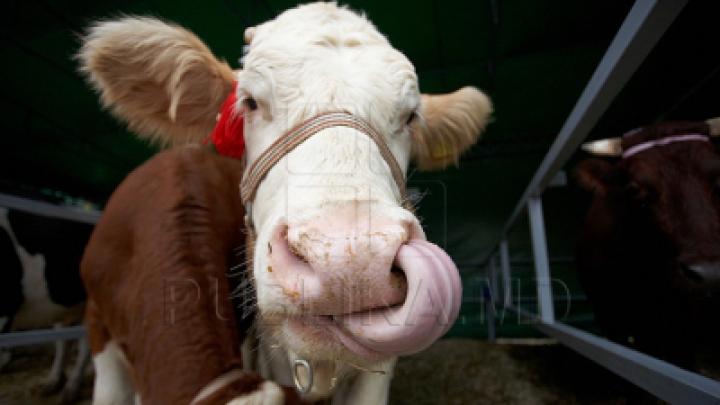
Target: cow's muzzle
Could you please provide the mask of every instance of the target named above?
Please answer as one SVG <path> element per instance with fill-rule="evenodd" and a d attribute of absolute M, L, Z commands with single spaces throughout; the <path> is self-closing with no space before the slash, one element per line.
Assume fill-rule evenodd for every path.
<path fill-rule="evenodd" d="M 333 336 L 352 352 L 363 358 L 377 360 L 416 353 L 426 348 L 448 331 L 458 316 L 462 294 L 461 282 L 457 268 L 448 255 L 437 246 L 422 239 L 407 239 L 402 232 L 388 232 L 381 236 L 373 235 L 378 241 L 344 242 L 334 250 L 324 251 L 341 238 L 318 238 L 312 234 L 293 235 L 289 244 L 287 227 L 280 227 L 271 239 L 270 262 L 274 279 L 282 290 L 285 297 L 297 310 L 291 317 L 331 332 Z M 299 248 L 297 240 L 307 238 L 308 247 Z"/>
<path fill-rule="evenodd" d="M 335 320 L 349 333 L 356 342 L 365 347 L 390 356 L 405 355 L 416 353 L 426 348 L 448 331 L 458 316 L 462 294 L 462 289 L 458 271 L 455 265 L 447 254 L 437 246 L 424 240 L 415 239 L 403 244 L 398 251 L 394 264 L 404 271 L 407 279 L 408 291 L 405 301 L 400 305 L 358 313 L 336 316 Z"/>

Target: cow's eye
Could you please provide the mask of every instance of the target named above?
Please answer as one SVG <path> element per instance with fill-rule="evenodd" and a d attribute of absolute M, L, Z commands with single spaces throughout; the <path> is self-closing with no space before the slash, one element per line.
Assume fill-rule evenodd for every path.
<path fill-rule="evenodd" d="M 255 99 L 251 97 L 247 97 L 243 99 L 243 102 L 247 108 L 251 111 L 253 111 L 257 110 L 258 106 L 258 105 Z"/>
<path fill-rule="evenodd" d="M 652 193 L 648 189 L 633 181 L 627 184 L 625 191 L 629 198 L 643 206 L 651 199 Z"/>
<path fill-rule="evenodd" d="M 414 111 L 410 113 L 405 123 L 405 124 L 409 126 L 415 119 L 416 118 L 416 114 Z"/>

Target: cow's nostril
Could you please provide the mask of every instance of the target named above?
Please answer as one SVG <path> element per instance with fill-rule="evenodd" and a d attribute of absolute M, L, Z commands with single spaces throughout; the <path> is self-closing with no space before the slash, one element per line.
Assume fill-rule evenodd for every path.
<path fill-rule="evenodd" d="M 396 265 L 391 266 L 390 279 L 390 284 L 391 288 L 403 291 L 403 295 L 407 295 L 407 286 L 408 284 L 405 272 L 402 268 Z"/>
<path fill-rule="evenodd" d="M 308 263 L 308 260 L 306 256 L 296 247 L 292 244 L 289 245 L 290 249 L 295 255 L 299 260 L 305 263 Z"/>
<path fill-rule="evenodd" d="M 400 267 L 394 264 L 391 268 L 391 277 L 394 279 L 400 280 L 404 282 L 408 281 L 407 280 L 405 271 Z"/>
<path fill-rule="evenodd" d="M 304 263 L 308 263 L 309 261 L 303 247 L 304 240 L 303 237 L 307 238 L 305 234 L 301 234 L 301 238 L 298 240 L 294 239 L 289 236 L 289 229 L 287 225 L 284 225 L 280 231 L 282 243 L 286 244 L 289 249 L 295 256 L 298 260 Z"/>

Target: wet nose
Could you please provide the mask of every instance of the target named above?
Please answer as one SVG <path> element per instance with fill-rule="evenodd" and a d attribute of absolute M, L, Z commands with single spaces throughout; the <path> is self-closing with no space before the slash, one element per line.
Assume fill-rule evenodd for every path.
<path fill-rule="evenodd" d="M 304 222 L 278 225 L 271 238 L 270 267 L 275 281 L 283 290 L 288 299 L 298 304 L 302 310 L 323 315 L 334 315 L 396 305 L 404 302 L 407 294 L 407 285 L 405 270 L 395 266 L 395 259 L 401 247 L 406 244 L 413 234 L 413 223 L 403 218 L 395 219 L 380 215 L 372 217 L 367 213 L 357 212 L 346 207 L 333 207 L 333 211 Z"/>

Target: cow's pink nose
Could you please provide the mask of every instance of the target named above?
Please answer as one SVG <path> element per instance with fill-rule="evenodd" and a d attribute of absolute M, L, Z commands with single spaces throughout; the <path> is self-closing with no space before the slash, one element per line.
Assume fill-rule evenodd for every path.
<path fill-rule="evenodd" d="M 363 357 L 381 360 L 392 356 L 412 354 L 424 349 L 448 330 L 458 315 L 462 290 L 457 268 L 447 254 L 436 246 L 422 239 L 421 234 L 411 233 L 410 222 L 378 220 L 376 216 L 370 221 L 351 221 L 342 218 L 324 219 L 314 222 L 292 226 L 282 225 L 275 229 L 270 242 L 270 265 L 268 269 L 291 305 L 288 309 L 290 317 L 316 321 L 316 327 L 329 331 L 350 350 Z"/>
<path fill-rule="evenodd" d="M 293 299 L 303 313 L 319 315 L 331 315 L 344 314 L 401 304 L 405 299 L 407 292 L 407 285 L 403 271 L 393 266 L 398 250 L 409 238 L 410 227 L 408 223 L 377 220 L 357 221 L 357 218 L 336 218 L 332 219 L 322 218 L 309 223 L 293 226 L 280 225 L 271 241 L 270 261 L 274 277 L 287 296 Z"/>

